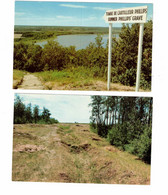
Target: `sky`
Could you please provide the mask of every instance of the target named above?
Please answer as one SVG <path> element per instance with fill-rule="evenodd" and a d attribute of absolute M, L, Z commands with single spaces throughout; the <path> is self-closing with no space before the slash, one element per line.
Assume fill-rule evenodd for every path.
<path fill-rule="evenodd" d="M 48 108 L 50 112 L 52 117 L 56 119 L 60 122 L 68 122 L 75 123 L 73 122 L 85 123 L 89 123 L 90 121 L 89 119 L 91 115 L 91 109 L 92 108 L 87 105 L 92 102 L 90 96 L 85 95 L 65 95 L 41 94 L 15 94 L 15 99 L 17 95 L 22 99 L 22 102 L 26 105 L 30 104 L 31 102 L 32 106 L 38 105 L 41 112 L 43 109 L 43 107 Z"/>
<path fill-rule="evenodd" d="M 147 5 L 148 7 L 148 11 L 147 18 L 148 20 L 153 18 L 153 4 L 135 3 L 111 3 L 89 2 L 59 2 L 39 1 L 15 1 L 15 25 L 28 25 L 51 26 L 88 26 L 107 27 L 108 25 L 104 20 L 103 16 L 104 16 L 106 10 L 113 9 L 118 9 L 122 8 L 142 6 Z M 114 24 L 114 27 L 121 26 L 121 24 Z"/>

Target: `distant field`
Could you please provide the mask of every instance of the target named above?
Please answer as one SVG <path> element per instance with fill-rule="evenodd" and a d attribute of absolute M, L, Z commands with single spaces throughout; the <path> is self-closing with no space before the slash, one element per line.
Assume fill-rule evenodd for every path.
<path fill-rule="evenodd" d="M 25 124 L 20 125 L 14 125 L 13 140 L 13 154 L 12 177 L 12 181 L 29 181 L 54 182 L 77 183 L 96 183 L 119 184 L 143 184 L 147 185 L 150 184 L 150 165 L 147 164 L 137 159 L 137 157 L 126 152 L 121 151 L 108 143 L 105 139 L 90 131 L 89 124 L 59 124 L 47 125 Z"/>
<path fill-rule="evenodd" d="M 58 31 L 62 32 L 66 31 L 71 32 L 78 32 L 82 33 L 80 32 L 86 33 L 84 32 L 90 33 L 88 32 L 93 33 L 108 33 L 108 27 L 83 27 L 67 26 L 27 26 L 15 25 L 14 30 L 16 32 L 23 31 L 21 32 L 27 31 L 32 32 L 32 31 L 36 32 L 43 31 Z M 118 33 L 121 31 L 121 28 L 117 27 L 114 27 L 113 30 L 113 32 Z"/>
<path fill-rule="evenodd" d="M 104 27 L 78 27 L 60 26 L 19 26 L 17 25 L 14 27 L 15 41 L 16 42 L 23 40 L 21 41 L 30 41 L 47 40 L 53 38 L 55 38 L 60 35 L 82 34 L 107 34 L 108 32 L 108 28 Z M 113 28 L 113 34 L 119 34 L 121 30 L 121 28 Z M 20 38 L 21 33 L 22 35 L 22 39 L 18 39 Z"/>

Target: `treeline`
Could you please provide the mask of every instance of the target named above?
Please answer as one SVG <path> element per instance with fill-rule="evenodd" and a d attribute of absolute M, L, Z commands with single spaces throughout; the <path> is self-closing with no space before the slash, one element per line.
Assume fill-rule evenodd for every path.
<path fill-rule="evenodd" d="M 58 123 L 58 120 L 55 119 L 49 116 L 51 115 L 50 111 L 47 108 L 43 107 L 43 111 L 41 113 L 38 105 L 34 105 L 36 106 L 32 107 L 31 103 L 26 106 L 22 101 L 20 97 L 18 95 L 15 99 L 14 106 L 14 124 L 19 124 L 32 123 L 45 124 L 49 124 Z"/>
<path fill-rule="evenodd" d="M 58 32 L 62 31 L 63 32 L 72 32 L 74 33 L 79 32 L 81 35 L 81 32 L 88 33 L 108 33 L 108 27 L 90 27 L 74 26 L 33 26 L 15 25 L 14 28 L 15 33 L 20 33 L 22 34 L 24 32 L 45 32 L 49 31 Z M 113 28 L 115 32 L 120 32 L 120 27 L 115 27 Z"/>
<path fill-rule="evenodd" d="M 99 135 L 108 139 L 111 144 L 138 156 L 141 159 L 150 164 L 151 156 L 151 145 L 152 115 L 152 111 L 153 99 L 149 97 L 128 97 L 96 96 L 91 96 L 92 101 L 90 105 L 92 108 L 92 114 L 90 118 L 91 120 L 91 126 L 92 130 L 96 132 Z"/>
<path fill-rule="evenodd" d="M 38 45 L 32 44 L 25 44 L 24 42 L 14 43 L 14 69 L 25 70 L 31 72 L 36 72 L 52 70 L 56 70 L 60 71 L 65 69 L 69 69 L 81 66 L 88 69 L 88 71 L 92 71 L 94 77 L 101 78 L 105 80 L 107 77 L 108 51 L 108 45 L 105 49 L 103 46 L 102 38 L 99 34 L 96 38 L 95 43 L 90 43 L 86 49 L 77 50 L 72 46 L 68 47 L 64 47 L 60 45 L 55 41 L 49 41 L 43 48 Z M 118 39 L 113 38 L 112 54 L 112 70 L 111 74 L 112 82 L 118 82 L 125 85 L 134 86 L 136 81 L 137 59 L 138 50 L 139 24 L 134 24 L 131 26 L 127 25 L 123 25 L 121 32 Z M 150 22 L 145 23 L 144 28 L 143 49 L 141 77 L 141 87 L 145 89 L 147 88 L 150 89 L 151 85 L 151 77 L 152 55 L 152 28 L 153 24 L 151 20 Z"/>

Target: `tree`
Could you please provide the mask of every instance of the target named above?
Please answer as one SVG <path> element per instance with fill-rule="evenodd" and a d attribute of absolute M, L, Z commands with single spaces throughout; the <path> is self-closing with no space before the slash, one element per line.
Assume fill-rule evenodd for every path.
<path fill-rule="evenodd" d="M 48 123 L 52 124 L 54 123 L 58 123 L 59 121 L 54 118 L 50 118 L 51 114 L 49 110 L 47 108 L 43 107 L 43 110 L 41 114 L 40 113 L 39 106 L 37 105 L 34 106 L 32 110 L 32 104 L 30 102 L 27 106 L 23 103 L 21 98 L 17 95 L 14 101 L 14 124 L 34 123 L 38 123 L 38 122 L 42 124 Z"/>
<path fill-rule="evenodd" d="M 26 108 L 25 110 L 25 114 L 26 122 L 31 123 L 32 123 L 33 119 L 32 110 L 31 103 L 29 103 Z"/>
<path fill-rule="evenodd" d="M 27 52 L 27 59 L 25 64 L 24 65 L 24 70 L 31 72 L 38 72 L 43 70 L 43 66 L 41 61 L 42 53 L 42 48 L 41 46 L 32 44 L 33 45 L 28 45 Z"/>
<path fill-rule="evenodd" d="M 40 118 L 39 111 L 39 106 L 37 105 L 35 105 L 33 109 L 33 118 L 35 123 L 37 123 Z"/>
<path fill-rule="evenodd" d="M 41 116 L 43 120 L 47 123 L 50 121 L 50 116 L 51 114 L 49 110 L 44 107 L 43 106 L 43 111 Z"/>
<path fill-rule="evenodd" d="M 47 45 L 46 43 L 43 49 L 42 56 L 42 60 L 43 66 L 45 70 L 63 70 L 61 69 L 65 68 L 65 51 L 64 47 L 60 46 L 58 42 L 56 41 L 48 41 Z"/>
<path fill-rule="evenodd" d="M 135 84 L 136 79 L 137 59 L 138 50 L 139 30 L 139 24 L 134 24 L 131 26 L 127 25 L 123 25 L 121 32 L 119 36 L 119 39 L 113 39 L 113 45 L 112 56 L 113 62 L 112 75 L 112 79 L 125 85 L 127 85 L 134 86 Z M 141 85 L 145 88 L 150 88 L 151 82 L 151 77 L 152 55 L 152 21 L 148 21 L 144 26 L 143 51 L 142 67 L 141 76 Z"/>
<path fill-rule="evenodd" d="M 92 108 L 92 114 L 90 118 L 91 120 L 91 126 L 94 132 L 103 137 L 107 137 L 110 143 L 124 150 L 126 150 L 138 156 L 142 159 L 148 162 L 150 158 L 151 142 L 151 128 L 152 106 L 152 98 L 148 97 L 131 97 L 99 96 L 91 96 L 92 101 L 90 105 Z"/>
<path fill-rule="evenodd" d="M 14 123 L 17 124 L 22 124 L 26 122 L 25 111 L 25 106 L 22 102 L 21 98 L 18 96 L 17 95 L 14 103 Z"/>
<path fill-rule="evenodd" d="M 24 65 L 26 64 L 27 60 L 27 51 L 28 45 L 27 45 L 23 43 L 17 43 L 15 44 L 14 45 L 14 69 L 24 70 Z"/>

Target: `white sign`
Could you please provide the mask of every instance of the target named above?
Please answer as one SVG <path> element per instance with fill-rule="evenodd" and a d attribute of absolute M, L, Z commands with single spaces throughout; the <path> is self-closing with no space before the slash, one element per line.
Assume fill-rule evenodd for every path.
<path fill-rule="evenodd" d="M 110 10 L 106 11 L 104 18 L 107 23 L 145 23 L 147 19 L 147 6 L 141 6 L 143 7 L 126 8 Z"/>
<path fill-rule="evenodd" d="M 139 91 L 140 86 L 140 82 L 141 64 L 142 52 L 143 36 L 144 24 L 147 20 L 147 6 L 143 6 L 141 7 L 127 8 L 111 10 L 106 11 L 105 15 L 104 13 L 104 18 L 107 23 L 109 23 L 109 40 L 108 59 L 108 66 L 107 85 L 107 89 L 110 90 L 111 72 L 112 54 L 112 23 L 140 23 L 139 38 L 138 55 L 137 68 L 136 83 L 136 87 L 135 91 Z"/>

